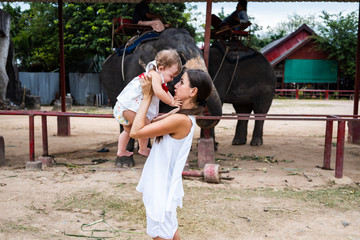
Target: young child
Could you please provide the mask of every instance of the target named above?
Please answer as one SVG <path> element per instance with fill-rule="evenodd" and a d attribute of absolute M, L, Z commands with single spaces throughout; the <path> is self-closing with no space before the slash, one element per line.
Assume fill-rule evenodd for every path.
<path fill-rule="evenodd" d="M 135 117 L 137 111 L 143 98 L 142 88 L 139 79 L 144 77 L 144 74 L 150 75 L 152 79 L 152 86 L 154 93 L 149 109 L 146 115 L 146 124 L 148 124 L 159 114 L 159 99 L 166 104 L 175 107 L 180 107 L 181 101 L 173 98 L 167 88 L 166 83 L 172 81 L 174 77 L 180 73 L 182 66 L 180 57 L 176 51 L 172 49 L 168 50 L 162 50 L 156 55 L 155 60 L 147 64 L 145 72 L 144 73 L 134 78 L 122 91 L 117 98 L 117 102 L 114 107 L 113 113 L 118 122 L 123 125 L 124 131 L 119 135 L 117 157 L 130 156 L 134 153 L 125 149 L 130 138 L 129 135 L 132 123 Z M 150 149 L 147 146 L 148 140 L 146 137 L 145 139 L 139 139 L 139 148 L 138 153 L 148 157 Z"/>

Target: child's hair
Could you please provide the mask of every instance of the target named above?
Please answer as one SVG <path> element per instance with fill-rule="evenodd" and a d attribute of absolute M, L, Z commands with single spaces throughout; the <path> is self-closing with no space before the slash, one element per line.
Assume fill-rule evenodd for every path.
<path fill-rule="evenodd" d="M 178 70 L 176 75 L 180 73 L 182 69 L 182 64 L 181 59 L 179 55 L 175 49 L 165 49 L 167 50 L 162 50 L 159 52 L 157 54 L 155 58 L 157 66 L 157 67 L 162 66 L 165 68 L 167 68 L 173 66 L 175 63 L 178 67 Z"/>

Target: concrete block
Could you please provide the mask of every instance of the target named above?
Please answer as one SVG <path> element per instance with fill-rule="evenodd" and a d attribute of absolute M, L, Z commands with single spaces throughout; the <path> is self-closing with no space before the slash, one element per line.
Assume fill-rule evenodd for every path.
<path fill-rule="evenodd" d="M 204 168 L 205 165 L 209 163 L 215 163 L 214 148 L 214 142 L 213 138 L 206 138 L 208 139 L 203 138 L 199 138 L 198 141 L 198 168 Z"/>
<path fill-rule="evenodd" d="M 45 168 L 53 165 L 53 158 L 49 156 L 40 156 L 39 158 L 38 156 L 38 161 L 41 161 L 42 163 L 42 168 Z"/>
<path fill-rule="evenodd" d="M 40 161 L 30 161 L 26 163 L 26 170 L 42 170 L 42 162 Z"/>

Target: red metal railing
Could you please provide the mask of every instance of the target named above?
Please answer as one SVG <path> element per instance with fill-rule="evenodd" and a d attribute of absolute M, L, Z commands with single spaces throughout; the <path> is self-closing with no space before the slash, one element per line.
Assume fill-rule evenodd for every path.
<path fill-rule="evenodd" d="M 336 115 L 314 114 L 224 114 L 221 116 L 197 116 L 196 119 L 231 120 L 267 120 L 296 121 L 326 121 L 325 145 L 324 150 L 323 169 L 330 169 L 332 141 L 333 122 L 337 120 L 338 124 L 337 140 L 336 149 L 336 157 L 335 178 L 342 178 L 343 174 L 344 149 L 345 137 L 345 125 L 346 121 L 360 121 L 360 115 Z M 58 112 L 34 111 L 24 111 L 4 110 L 0 110 L 0 115 L 29 115 L 29 155 L 30 161 L 35 161 L 35 149 L 34 126 L 34 116 L 42 116 L 42 134 L 43 156 L 48 156 L 48 144 L 47 123 L 46 116 L 88 117 L 105 118 L 112 118 L 113 114 L 88 114 L 80 113 Z"/>
<path fill-rule="evenodd" d="M 330 98 L 337 98 L 341 97 L 352 98 L 354 95 L 354 90 L 330 90 L 310 89 L 275 89 L 276 94 L 277 96 L 288 97 L 295 97 L 295 99 L 304 98 L 310 98 L 308 99 L 315 97 L 319 99 L 324 99 L 328 100 L 330 96 Z"/>

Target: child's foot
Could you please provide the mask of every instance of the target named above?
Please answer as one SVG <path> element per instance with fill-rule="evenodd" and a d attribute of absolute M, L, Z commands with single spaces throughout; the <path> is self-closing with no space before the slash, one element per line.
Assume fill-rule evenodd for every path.
<path fill-rule="evenodd" d="M 132 156 L 133 154 L 134 153 L 126 150 L 124 151 L 118 151 L 117 154 L 118 157 L 128 156 Z"/>
<path fill-rule="evenodd" d="M 146 149 L 142 149 L 137 152 L 142 155 L 147 157 L 148 156 L 150 152 L 150 148 L 144 148 Z"/>

